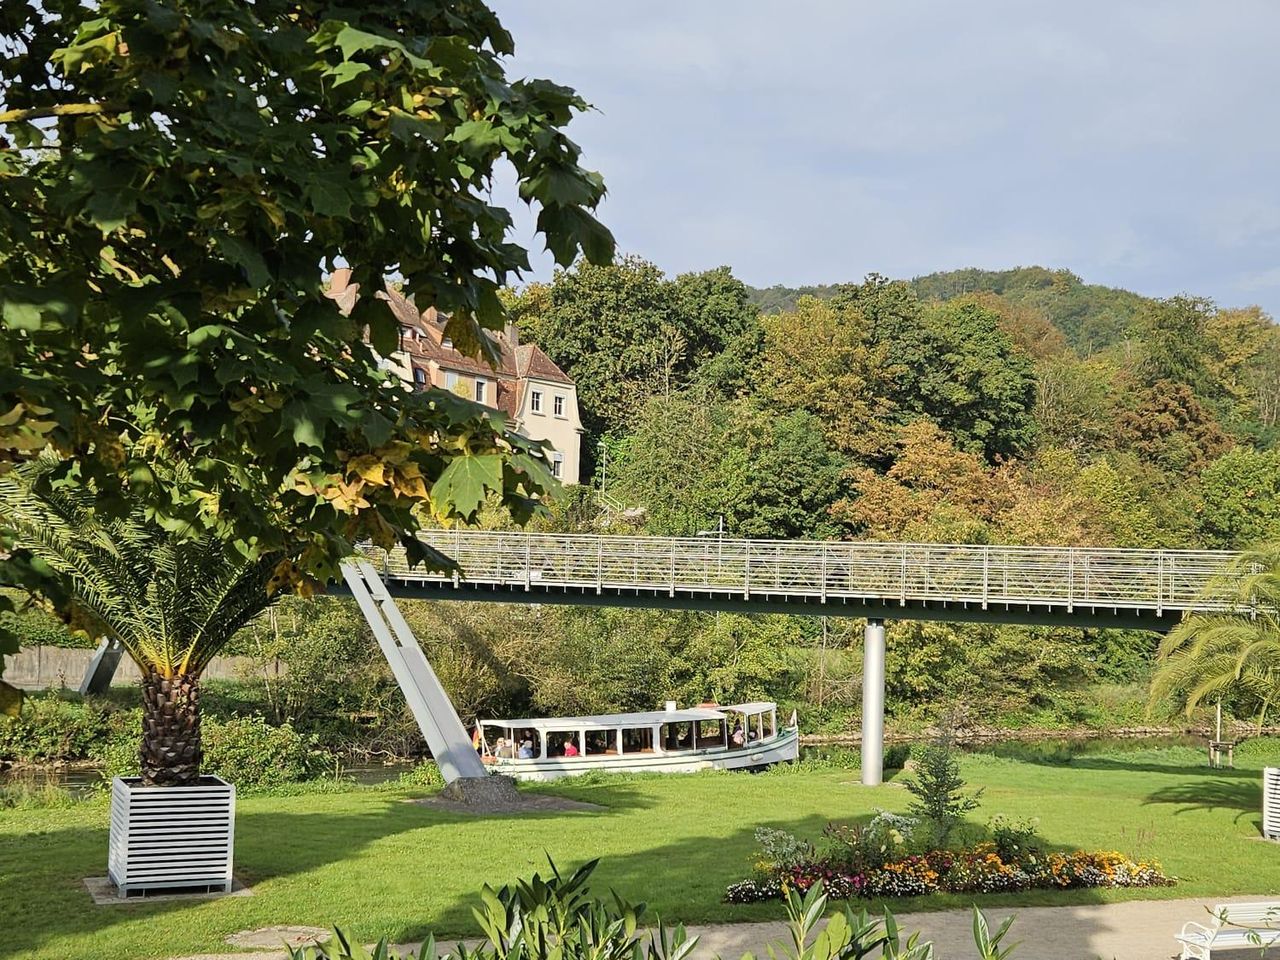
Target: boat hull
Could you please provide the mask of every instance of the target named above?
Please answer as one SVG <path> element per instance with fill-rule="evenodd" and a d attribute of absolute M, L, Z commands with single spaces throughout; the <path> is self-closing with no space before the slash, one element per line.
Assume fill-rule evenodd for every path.
<path fill-rule="evenodd" d="M 521 759 L 499 758 L 486 765 L 494 772 L 528 781 L 546 781 L 598 771 L 625 773 L 694 773 L 707 770 L 742 770 L 761 769 L 777 763 L 797 760 L 799 752 L 799 738 L 797 729 L 784 729 L 777 736 L 742 748 L 727 749 L 723 747 L 675 752 L 567 757 L 551 757 L 543 759 Z"/>

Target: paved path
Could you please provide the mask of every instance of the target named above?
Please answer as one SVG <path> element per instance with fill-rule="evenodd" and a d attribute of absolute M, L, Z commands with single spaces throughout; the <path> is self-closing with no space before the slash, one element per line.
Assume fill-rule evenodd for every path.
<path fill-rule="evenodd" d="M 1218 903 L 1243 902 L 1273 899 L 1262 896 L 1211 899 L 1182 899 L 1055 907 L 1026 907 L 985 911 L 993 929 L 1009 914 L 1017 915 L 1010 938 L 1018 944 L 1013 960 L 1167 960 L 1178 956 L 1174 936 L 1187 920 L 1207 921 L 1207 909 Z M 693 926 L 688 931 L 699 938 L 696 960 L 736 960 L 747 952 L 767 958 L 767 945 L 787 938 L 785 927 L 779 922 Z M 903 914 L 899 920 L 905 935 L 919 929 L 923 939 L 934 941 L 936 960 L 976 960 L 971 931 L 971 914 L 967 909 Z M 246 953 L 206 954 L 179 960 L 288 960 L 285 951 Z M 1214 957 L 1223 960 L 1242 960 L 1259 957 L 1257 948 L 1239 951 L 1214 951 Z M 401 946 L 402 953 L 416 945 Z M 1280 948 L 1268 956 L 1280 956 Z"/>

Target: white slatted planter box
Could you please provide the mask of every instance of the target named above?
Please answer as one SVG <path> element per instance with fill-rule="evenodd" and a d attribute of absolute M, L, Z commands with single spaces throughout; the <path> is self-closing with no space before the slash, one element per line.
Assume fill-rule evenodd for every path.
<path fill-rule="evenodd" d="M 122 898 L 136 892 L 165 889 L 218 888 L 229 893 L 232 888 L 235 786 L 215 776 L 204 776 L 197 785 L 177 787 L 144 787 L 139 777 L 115 777 L 112 783 L 108 875 Z"/>
<path fill-rule="evenodd" d="M 1280 768 L 1269 767 L 1263 769 L 1263 814 L 1262 831 L 1265 837 L 1273 839 L 1280 839 Z"/>

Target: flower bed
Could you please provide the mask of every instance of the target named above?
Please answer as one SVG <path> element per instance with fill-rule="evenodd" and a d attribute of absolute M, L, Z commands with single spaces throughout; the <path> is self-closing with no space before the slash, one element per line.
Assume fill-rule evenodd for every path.
<path fill-rule="evenodd" d="M 1015 833 L 1017 842 L 1009 842 L 1006 825 L 998 822 L 992 831 L 1000 841 L 985 841 L 958 848 L 911 852 L 914 821 L 885 813 L 863 827 L 828 826 L 829 849 L 819 856 L 811 845 L 799 843 L 775 830 L 758 834 L 765 849 L 756 862 L 755 877 L 728 886 L 724 900 L 731 903 L 747 903 L 784 898 L 789 890 L 804 892 L 820 882 L 831 899 L 917 897 L 937 892 L 972 893 L 1016 892 L 1037 889 L 1109 888 L 1166 886 L 1174 883 L 1155 861 L 1134 860 L 1116 851 L 1043 852 L 1034 841 L 1034 828 L 1028 826 Z"/>

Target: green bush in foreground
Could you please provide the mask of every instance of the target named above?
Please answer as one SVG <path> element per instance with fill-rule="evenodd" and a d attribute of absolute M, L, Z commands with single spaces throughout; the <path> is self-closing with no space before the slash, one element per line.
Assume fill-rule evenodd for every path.
<path fill-rule="evenodd" d="M 0 760 L 28 763 L 71 762 L 94 759 L 102 745 L 123 734 L 136 738 L 140 723 L 140 711 L 116 709 L 113 705 L 64 699 L 55 692 L 27 696 L 25 709 L 16 717 L 0 717 Z"/>
<path fill-rule="evenodd" d="M 219 776 L 240 788 L 272 788 L 305 780 L 319 772 L 325 758 L 315 747 L 314 738 L 301 735 L 290 725 L 272 726 L 259 717 L 230 719 L 223 721 L 205 720 L 203 724 L 204 772 Z M 102 746 L 98 753 L 105 777 L 138 775 L 139 759 L 135 737 L 113 741 Z"/>
<path fill-rule="evenodd" d="M 642 929 L 648 909 L 644 903 L 632 904 L 611 891 L 606 899 L 592 895 L 588 882 L 599 860 L 592 860 L 566 879 L 551 862 L 551 877 L 535 876 L 495 890 L 486 885 L 481 892 L 481 904 L 473 911 L 485 940 L 475 949 L 459 942 L 454 953 L 439 954 L 434 936 L 428 936 L 418 953 L 397 954 L 383 938 L 370 951 L 337 927 L 331 940 L 318 947 L 290 948 L 291 960 L 415 960 L 436 960 L 438 955 L 453 960 L 684 960 L 696 949 L 697 937 L 688 937 L 682 925 L 671 929 L 655 918 L 655 926 Z M 898 960 L 935 960 L 933 946 L 912 933 L 904 942 L 891 911 L 878 916 L 846 907 L 831 917 L 822 932 L 817 931 L 829 901 L 820 882 L 802 896 L 791 890 L 785 900 L 790 941 L 768 951 L 774 960 L 854 960 L 876 957 Z M 992 934 L 984 916 L 974 907 L 973 930 L 978 960 L 1006 960 L 1014 948 L 1001 946 L 1014 920 L 1010 917 Z"/>

